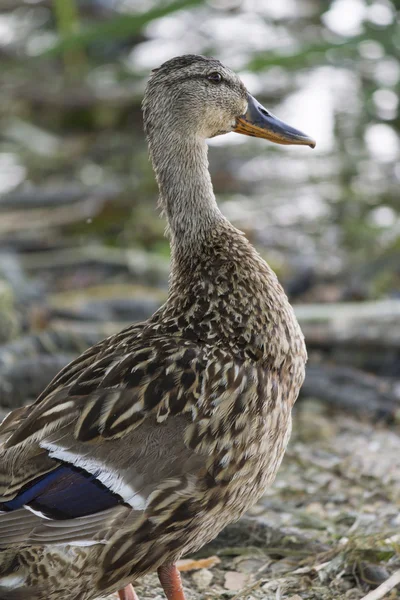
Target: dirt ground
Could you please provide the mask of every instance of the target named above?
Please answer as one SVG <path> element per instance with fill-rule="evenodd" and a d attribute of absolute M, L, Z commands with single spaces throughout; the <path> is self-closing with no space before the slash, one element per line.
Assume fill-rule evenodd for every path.
<path fill-rule="evenodd" d="M 302 400 L 296 407 L 292 440 L 276 481 L 247 517 L 229 527 L 195 558 L 210 558 L 208 567 L 184 572 L 183 579 L 188 600 L 285 600 L 359 600 L 389 577 L 400 565 L 400 431 L 397 425 L 389 427 L 329 409 L 316 400 Z M 164 596 L 155 575 L 148 575 L 136 587 L 140 600 L 163 600 Z M 388 599 L 400 598 L 400 590 L 394 589 L 384 597 Z"/>

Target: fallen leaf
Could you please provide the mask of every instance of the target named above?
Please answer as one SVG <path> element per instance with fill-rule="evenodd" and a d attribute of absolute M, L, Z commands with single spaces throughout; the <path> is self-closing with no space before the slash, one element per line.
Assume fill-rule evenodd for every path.
<path fill-rule="evenodd" d="M 220 563 L 220 559 L 216 556 L 212 556 L 207 558 L 195 560 L 196 559 L 182 559 L 176 562 L 178 570 L 182 572 L 184 571 L 188 571 L 211 568 Z"/>
<path fill-rule="evenodd" d="M 225 575 L 225 581 L 224 585 L 225 589 L 233 591 L 237 591 L 242 589 L 247 584 L 249 579 L 249 575 L 245 573 L 241 573 L 236 571 L 228 571 Z"/>

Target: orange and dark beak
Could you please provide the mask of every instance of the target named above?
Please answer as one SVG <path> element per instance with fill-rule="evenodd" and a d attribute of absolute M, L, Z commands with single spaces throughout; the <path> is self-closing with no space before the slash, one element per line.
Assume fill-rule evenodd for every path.
<path fill-rule="evenodd" d="M 315 140 L 298 130 L 288 125 L 280 120 L 264 108 L 255 98 L 248 94 L 248 107 L 246 113 L 237 119 L 235 128 L 232 131 L 246 135 L 267 139 L 275 143 L 291 145 L 307 145 L 314 149 L 316 144 Z"/>

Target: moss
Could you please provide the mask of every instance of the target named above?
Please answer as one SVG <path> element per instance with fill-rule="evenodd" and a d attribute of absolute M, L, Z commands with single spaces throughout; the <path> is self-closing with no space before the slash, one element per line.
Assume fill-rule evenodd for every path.
<path fill-rule="evenodd" d="M 15 301 L 13 292 L 11 286 L 4 281 L 0 281 L 0 344 L 5 343 L 11 340 L 17 336 L 19 332 L 19 320 L 15 305 Z"/>

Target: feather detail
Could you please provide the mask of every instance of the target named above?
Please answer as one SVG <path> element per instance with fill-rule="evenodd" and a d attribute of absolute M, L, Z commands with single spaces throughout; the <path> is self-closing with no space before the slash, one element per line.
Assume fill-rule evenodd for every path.
<path fill-rule="evenodd" d="M 24 508 L 19 509 L 5 515 L 0 515 L 0 548 L 34 544 L 71 545 L 84 545 L 105 544 L 109 535 L 109 529 L 118 524 L 123 525 L 128 515 L 132 516 L 130 509 L 120 506 L 83 517 L 70 519 L 60 520 L 49 519 Z"/>
<path fill-rule="evenodd" d="M 1 510 L 13 511 L 26 505 L 42 513 L 46 517 L 62 519 L 73 518 L 95 513 L 120 504 L 122 499 L 100 482 L 95 476 L 69 465 L 62 465 L 32 483 L 11 500 L 0 504 Z"/>

